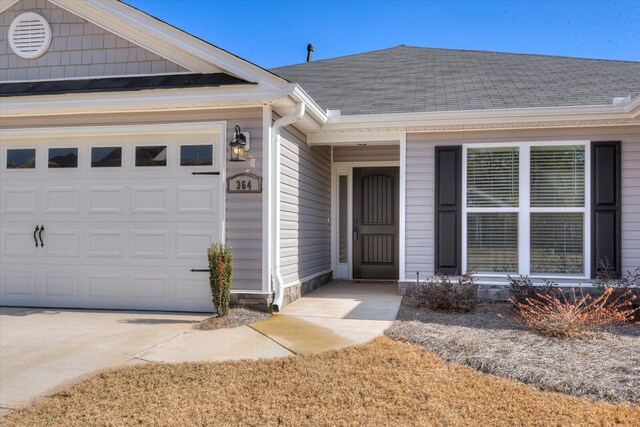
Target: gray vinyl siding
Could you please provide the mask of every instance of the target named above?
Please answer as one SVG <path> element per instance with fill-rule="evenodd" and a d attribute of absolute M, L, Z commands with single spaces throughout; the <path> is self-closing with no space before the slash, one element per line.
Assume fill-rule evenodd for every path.
<path fill-rule="evenodd" d="M 554 130 L 492 131 L 471 133 L 407 134 L 406 209 L 406 280 L 415 280 L 417 270 L 422 276 L 434 273 L 434 147 L 438 145 L 459 145 L 471 143 L 580 140 L 599 141 L 622 141 L 622 261 L 623 271 L 632 270 L 640 266 L 640 126 L 624 127 Z"/>
<path fill-rule="evenodd" d="M 2 128 L 119 124 L 176 122 L 181 121 L 227 121 L 227 141 L 233 134 L 235 124 L 240 125 L 243 130 L 251 133 L 251 149 L 247 154 L 247 162 L 226 162 L 228 177 L 240 172 L 250 172 L 262 177 L 262 109 L 232 109 L 226 111 L 214 110 L 206 111 L 158 113 L 92 115 L 73 115 L 50 118 L 42 117 L 8 118 L 2 120 Z M 234 267 L 232 290 L 262 290 L 262 194 L 227 194 L 226 217 L 226 241 L 233 247 Z"/>
<path fill-rule="evenodd" d="M 41 80 L 98 76 L 169 73 L 188 72 L 184 68 L 99 27 L 45 0 L 22 0 L 0 14 L 0 81 L 21 80 Z M 25 12 L 35 12 L 46 18 L 52 29 L 52 42 L 46 53 L 40 57 L 32 60 L 23 59 L 12 52 L 8 42 L 8 32 L 11 23 L 16 16 Z"/>
<path fill-rule="evenodd" d="M 292 126 L 281 131 L 282 152 L 281 168 L 281 271 L 285 285 L 294 283 L 302 279 L 331 269 L 331 158 L 330 147 L 308 147 L 305 142 L 305 136 Z"/>
<path fill-rule="evenodd" d="M 376 161 L 399 161 L 399 145 L 377 145 L 357 146 L 333 147 L 333 161 L 338 162 Z"/>

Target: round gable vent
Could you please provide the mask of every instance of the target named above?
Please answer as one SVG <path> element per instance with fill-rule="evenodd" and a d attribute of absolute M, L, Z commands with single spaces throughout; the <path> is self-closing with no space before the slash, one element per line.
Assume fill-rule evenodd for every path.
<path fill-rule="evenodd" d="M 33 59 L 38 57 L 45 53 L 51 42 L 51 27 L 44 17 L 38 14 L 31 12 L 26 12 L 16 17 L 10 25 L 8 37 L 10 46 L 14 53 L 23 58 L 28 59 Z"/>

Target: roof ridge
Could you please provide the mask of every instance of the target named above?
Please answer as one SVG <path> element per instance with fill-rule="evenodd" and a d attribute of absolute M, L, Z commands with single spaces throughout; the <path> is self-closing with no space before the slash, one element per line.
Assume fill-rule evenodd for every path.
<path fill-rule="evenodd" d="M 580 60 L 625 63 L 636 64 L 640 63 L 640 61 L 624 60 L 616 59 L 593 58 L 563 55 L 555 55 L 535 53 L 511 52 L 475 49 L 461 49 L 437 47 L 409 45 L 405 44 L 401 44 L 391 47 L 378 49 L 328 58 L 321 59 L 309 62 L 303 62 L 279 66 L 271 68 L 270 70 L 275 70 L 290 67 L 323 62 L 363 55 L 372 53 L 401 48 L 408 48 L 413 49 L 442 51 L 461 52 L 491 53 L 505 55 L 514 55 L 532 57 L 537 57 Z"/>
<path fill-rule="evenodd" d="M 538 53 L 514 52 L 492 50 L 472 49 L 465 49 L 449 48 L 425 46 L 407 45 L 403 45 L 395 46 L 398 47 L 402 46 L 412 48 L 423 49 L 440 50 L 470 52 L 489 53 L 493 53 L 509 55 L 536 56 L 555 58 L 577 59 L 594 61 L 625 62 L 635 64 L 640 63 L 640 60 L 638 61 L 618 59 L 595 58 L 579 56 L 561 55 L 557 55 Z"/>
<path fill-rule="evenodd" d="M 322 62 L 345 58 L 382 51 L 395 49 L 401 47 L 407 47 L 407 45 L 403 44 L 385 48 L 376 49 L 368 51 L 355 53 L 333 57 L 315 60 L 308 62 L 302 62 L 291 64 L 284 65 L 270 68 L 269 70 L 275 70 L 280 68 L 284 68 L 288 67 Z"/>

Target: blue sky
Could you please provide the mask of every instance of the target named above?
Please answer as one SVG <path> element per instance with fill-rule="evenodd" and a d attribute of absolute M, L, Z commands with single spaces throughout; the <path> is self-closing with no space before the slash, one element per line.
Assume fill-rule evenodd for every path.
<path fill-rule="evenodd" d="M 395 46 L 401 44 L 432 47 L 531 53 L 640 61 L 640 0 L 604 0 L 600 1 L 546 0 L 530 1 L 518 0 L 384 1 L 347 0 L 341 1 L 246 0 L 232 1 L 205 0 L 124 0 L 130 4 L 195 35 L 266 68 L 305 61 L 307 42 L 315 45 L 314 59 L 328 58 Z"/>

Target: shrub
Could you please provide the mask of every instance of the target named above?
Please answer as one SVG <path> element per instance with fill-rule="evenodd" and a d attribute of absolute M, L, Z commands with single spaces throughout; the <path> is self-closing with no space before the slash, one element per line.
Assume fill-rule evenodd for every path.
<path fill-rule="evenodd" d="M 581 288 L 579 296 L 572 287 L 568 297 L 563 291 L 545 294 L 539 293 L 520 302 L 514 298 L 510 301 L 513 304 L 517 320 L 526 327 L 542 334 L 555 337 L 585 336 L 615 324 L 633 320 L 638 309 L 632 307 L 635 296 L 628 291 L 612 299 L 613 288 L 607 288 L 599 297 L 584 293 Z"/>
<path fill-rule="evenodd" d="M 428 278 L 423 282 L 417 281 L 414 295 L 416 303 L 419 307 L 427 307 L 434 310 L 465 312 L 474 311 L 478 304 L 477 289 L 472 271 L 461 276 L 443 275 L 438 274 L 434 277 Z"/>
<path fill-rule="evenodd" d="M 213 304 L 216 308 L 219 317 L 223 317 L 227 315 L 229 310 L 231 281 L 233 268 L 233 258 L 231 248 L 223 243 L 212 243 L 208 250 L 209 270 Z"/>
<path fill-rule="evenodd" d="M 558 290 L 557 283 L 549 281 L 545 279 L 542 285 L 534 285 L 529 277 L 520 275 L 517 279 L 509 275 L 508 274 L 509 286 L 512 296 L 512 298 L 519 302 L 524 302 L 527 298 L 531 298 L 541 294 L 555 294 Z"/>
<path fill-rule="evenodd" d="M 640 267 L 636 268 L 633 272 L 629 271 L 620 277 L 616 273 L 615 269 L 606 258 L 599 260 L 598 266 L 595 270 L 596 278 L 593 284 L 594 290 L 599 296 L 608 288 L 612 288 L 612 298 L 615 298 L 627 292 L 628 291 L 637 297 L 632 303 L 634 308 L 640 308 Z"/>

